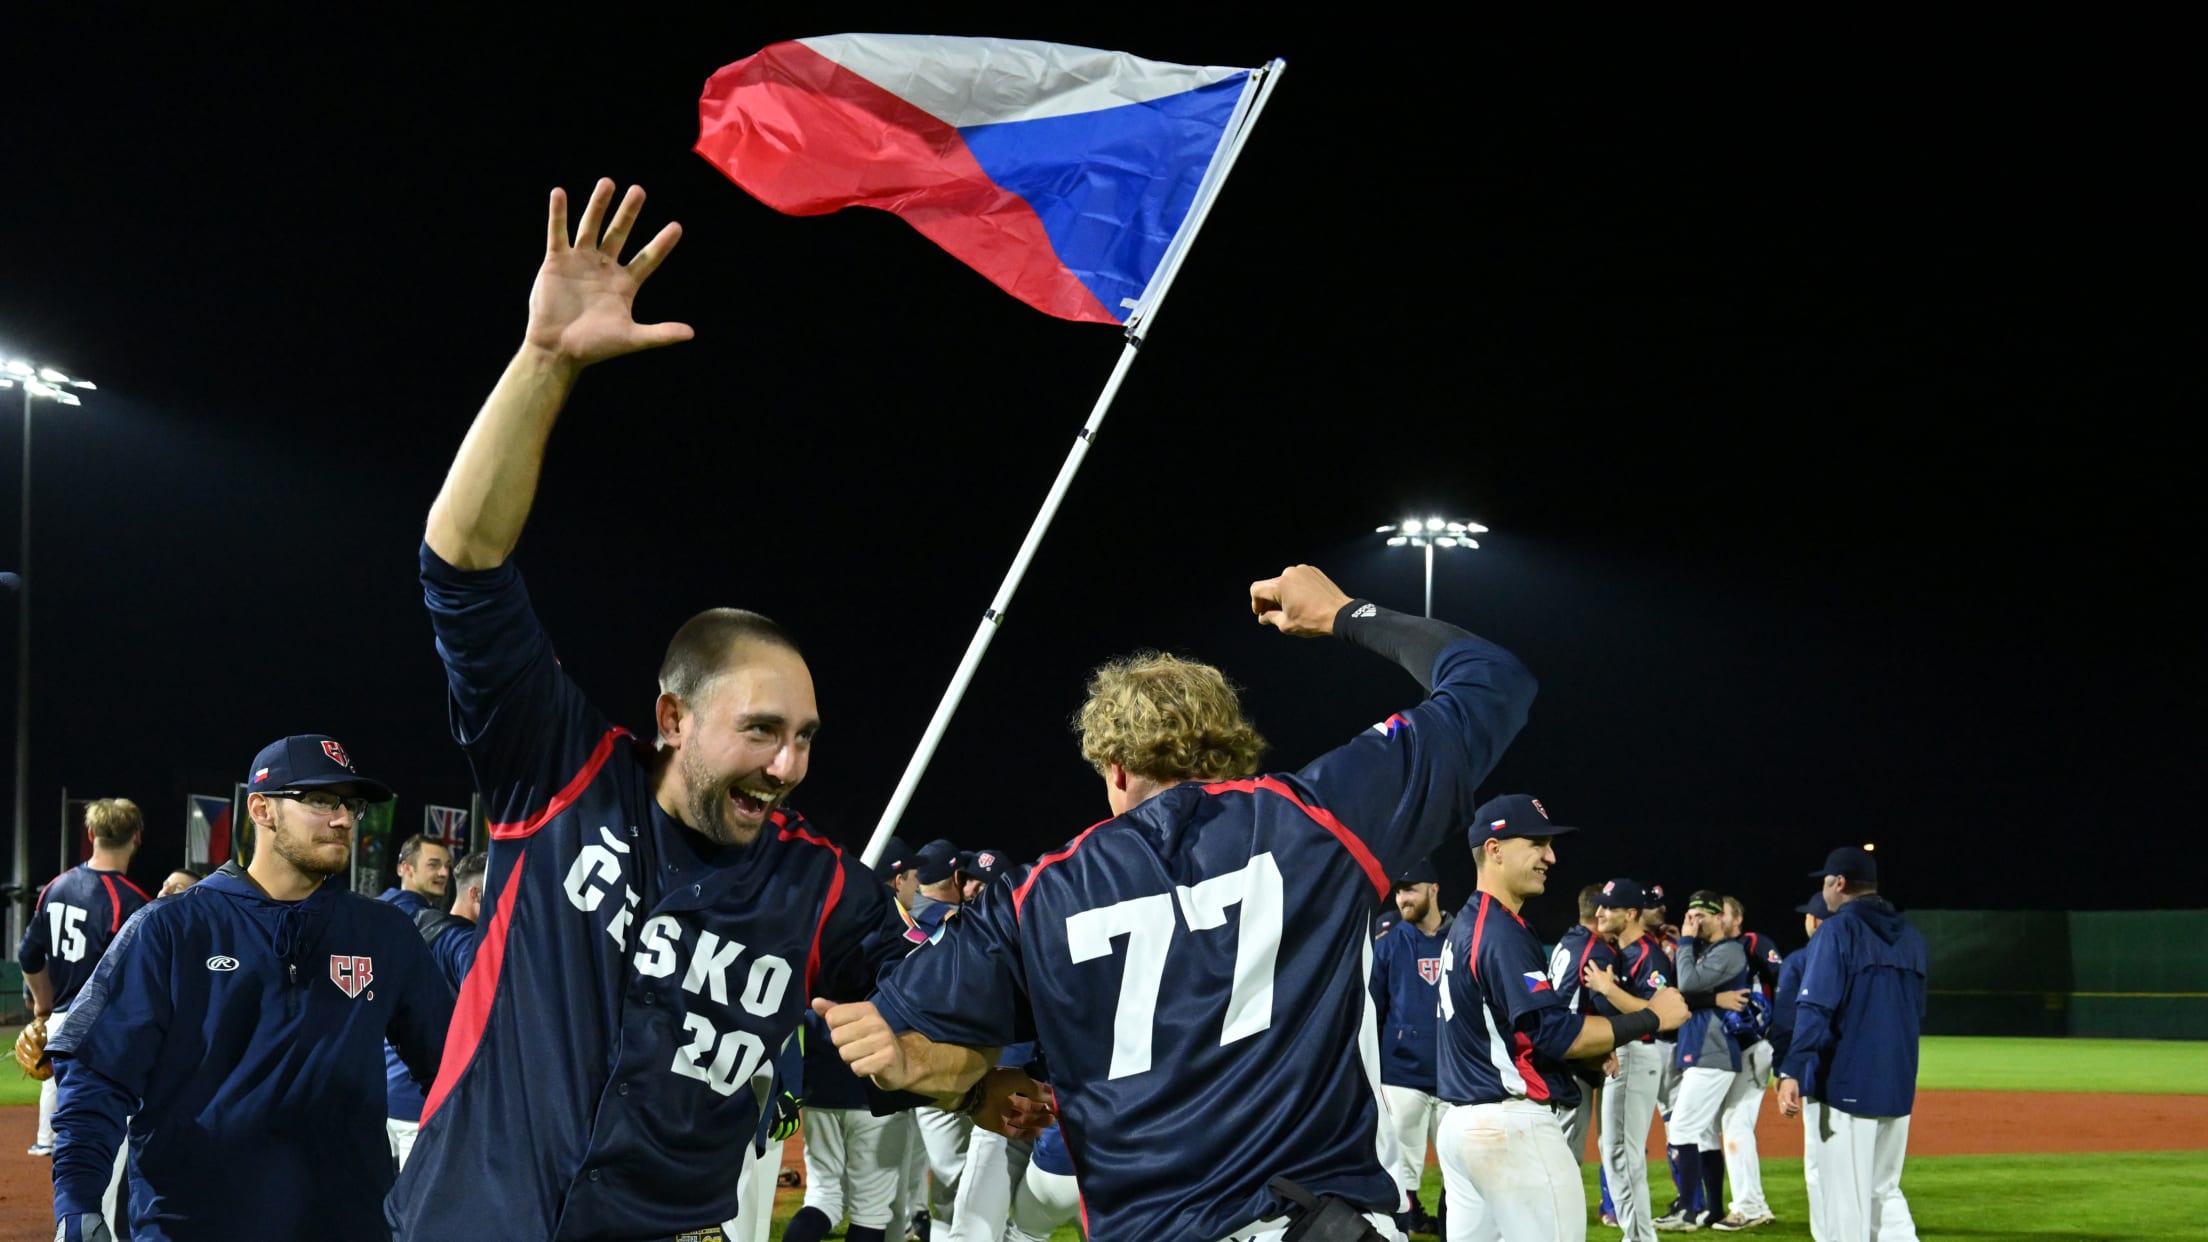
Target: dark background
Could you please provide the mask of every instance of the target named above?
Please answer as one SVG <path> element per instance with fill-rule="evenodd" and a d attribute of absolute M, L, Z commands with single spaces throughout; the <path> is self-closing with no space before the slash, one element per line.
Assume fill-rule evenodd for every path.
<path fill-rule="evenodd" d="M 650 189 L 642 236 L 672 217 L 688 230 L 639 312 L 695 325 L 696 342 L 590 372 L 557 432 L 521 562 L 568 669 L 615 716 L 644 727 L 662 644 L 686 615 L 725 602 L 770 612 L 809 649 L 826 723 L 799 807 L 848 844 L 864 841 L 1120 345 L 1112 330 L 1051 320 L 1011 300 L 885 214 L 779 217 L 691 153 L 697 92 L 711 71 L 778 39 L 866 28 L 1063 40 L 1185 62 L 1290 66 L 899 832 L 1034 855 L 1106 813 L 1066 726 L 1094 662 L 1148 644 L 1218 662 L 1242 683 L 1279 768 L 1300 763 L 1416 696 L 1407 678 L 1340 646 L 1288 641 L 1248 620 L 1244 585 L 1301 560 L 1391 607 L 1420 607 L 1420 559 L 1369 532 L 1404 515 L 1476 516 L 1494 533 L 1437 565 L 1436 611 L 1514 648 L 1543 679 L 1542 699 L 1488 789 L 1532 792 L 1576 825 L 1536 923 L 1568 923 L 1568 889 L 1615 874 L 1741 894 L 1756 925 L 1784 929 L 1829 846 L 1874 840 L 1903 906 L 2124 908 L 2201 904 L 2177 851 L 2202 822 L 2199 466 L 2178 421 L 2198 344 L 2196 146 L 2154 29 L 1610 27 L 1537 33 L 1406 24 L 1377 11 L 1199 21 L 1154 10 L 973 19 L 833 7 L 637 24 L 621 7 L 469 19 L 94 18 L 18 28 L 0 103 L 0 349 L 96 378 L 84 409 L 36 412 L 33 882 L 52 873 L 58 794 L 133 796 L 150 814 L 142 883 L 180 859 L 182 795 L 227 792 L 259 745 L 285 732 L 329 731 L 402 796 L 398 831 L 468 792 L 414 575 L 421 519 L 473 411 L 518 341 L 549 188 L 609 175 Z M 20 411 L 0 399 L 0 548 L 13 563 Z M 1455 842 L 1442 851 L 1453 906 L 1470 869 Z"/>

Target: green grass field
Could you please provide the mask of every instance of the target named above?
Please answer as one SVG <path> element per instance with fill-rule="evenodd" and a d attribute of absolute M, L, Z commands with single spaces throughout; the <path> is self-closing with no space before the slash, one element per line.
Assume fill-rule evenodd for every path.
<path fill-rule="evenodd" d="M 1965 1156 L 1911 1159 L 1903 1183 L 1924 1242 L 2014 1239 L 2018 1242 L 2192 1242 L 2208 1236 L 2208 1151 L 2077 1155 Z M 2208 1043 L 2045 1039 L 1926 1038 L 1922 1046 L 1919 1081 L 1922 1089 L 2208 1094 Z M 1747 1235 L 1764 1239 L 1807 1239 L 1806 1204 L 1798 1160 L 1764 1160 L 1765 1188 L 1780 1221 Z M 38 1083 L 16 1072 L 0 1072 L 0 1103 L 36 1103 Z M 1428 1169 L 1423 1198 L 1431 1206 L 1440 1190 L 1439 1169 Z M 1070 1226 L 1053 1235 L 1053 1242 L 1079 1242 L 1079 1233 Z M 1616 1234 L 1592 1223 L 1588 1237 L 1599 1242 Z M 1596 1202 L 1592 1167 L 1586 1169 L 1590 1204 Z M 14 1030 L 0 1028 L 12 1042 Z"/>

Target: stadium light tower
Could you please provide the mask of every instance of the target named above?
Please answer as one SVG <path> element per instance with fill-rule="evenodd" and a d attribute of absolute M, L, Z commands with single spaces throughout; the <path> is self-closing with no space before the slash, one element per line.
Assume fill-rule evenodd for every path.
<path fill-rule="evenodd" d="M 91 391 L 97 388 L 91 381 L 73 378 L 53 368 L 37 366 L 17 358 L 0 362 L 0 389 L 19 388 L 22 393 L 21 515 L 19 557 L 15 572 L 4 576 L 17 595 L 18 624 L 15 779 L 13 817 L 14 835 L 6 929 L 11 941 L 19 943 L 27 910 L 29 817 L 29 726 L 31 543 L 31 480 L 33 409 L 35 400 L 43 398 L 69 407 L 83 404 L 72 389 Z"/>
<path fill-rule="evenodd" d="M 1399 523 L 1379 526 L 1375 532 L 1387 536 L 1386 545 L 1390 547 L 1412 546 L 1424 549 L 1425 567 L 1425 615 L 1431 619 L 1434 570 L 1436 549 L 1475 549 L 1480 545 L 1470 536 L 1487 532 L 1488 528 L 1476 522 L 1429 517 L 1424 519 L 1410 518 Z"/>

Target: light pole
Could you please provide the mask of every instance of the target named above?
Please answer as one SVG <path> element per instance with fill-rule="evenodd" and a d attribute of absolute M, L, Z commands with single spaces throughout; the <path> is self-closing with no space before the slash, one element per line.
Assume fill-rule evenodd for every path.
<path fill-rule="evenodd" d="M 1433 581 L 1436 548 L 1450 549 L 1459 548 L 1474 549 L 1479 546 L 1471 535 L 1488 532 L 1488 528 L 1476 522 L 1448 520 L 1430 517 L 1425 519 L 1407 519 L 1400 523 L 1379 526 L 1375 532 L 1387 536 L 1386 544 L 1390 547 L 1412 546 L 1424 549 L 1425 567 L 1425 616 L 1432 617 Z"/>
<path fill-rule="evenodd" d="M 33 409 L 35 399 L 44 398 L 68 406 L 80 406 L 82 402 L 71 389 L 93 390 L 97 387 L 88 380 L 74 379 L 53 368 L 36 366 L 16 358 L 0 364 L 0 388 L 20 387 L 23 396 L 20 541 L 18 564 L 12 579 L 18 600 L 17 687 L 15 742 L 14 834 L 7 925 L 10 941 L 20 941 L 27 911 L 30 761 L 29 757 L 31 536 L 31 478 Z"/>

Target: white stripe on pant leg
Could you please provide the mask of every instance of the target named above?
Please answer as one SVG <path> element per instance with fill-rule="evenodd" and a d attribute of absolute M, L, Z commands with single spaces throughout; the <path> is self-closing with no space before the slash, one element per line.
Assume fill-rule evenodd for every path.
<path fill-rule="evenodd" d="M 831 1229 L 845 1218 L 847 1197 L 849 1119 L 854 1109 L 805 1109 L 802 1120 L 802 1153 L 806 1182 L 803 1206 L 819 1211 L 829 1219 Z"/>
<path fill-rule="evenodd" d="M 1742 1051 L 1742 1065 L 1728 1091 L 1720 1117 L 1726 1169 L 1733 1196 L 1729 1205 L 1729 1211 L 1751 1220 L 1771 1214 L 1760 1178 L 1760 1154 L 1756 1139 L 1756 1129 L 1770 1076 L 1772 1048 L 1767 1041 L 1759 1041 Z"/>
<path fill-rule="evenodd" d="M 1623 1242 L 1656 1242 L 1646 1145 L 1668 1048 L 1658 1044 L 1632 1043 L 1618 1049 L 1620 1075 L 1606 1081 L 1600 1104 L 1599 1145 Z"/>

